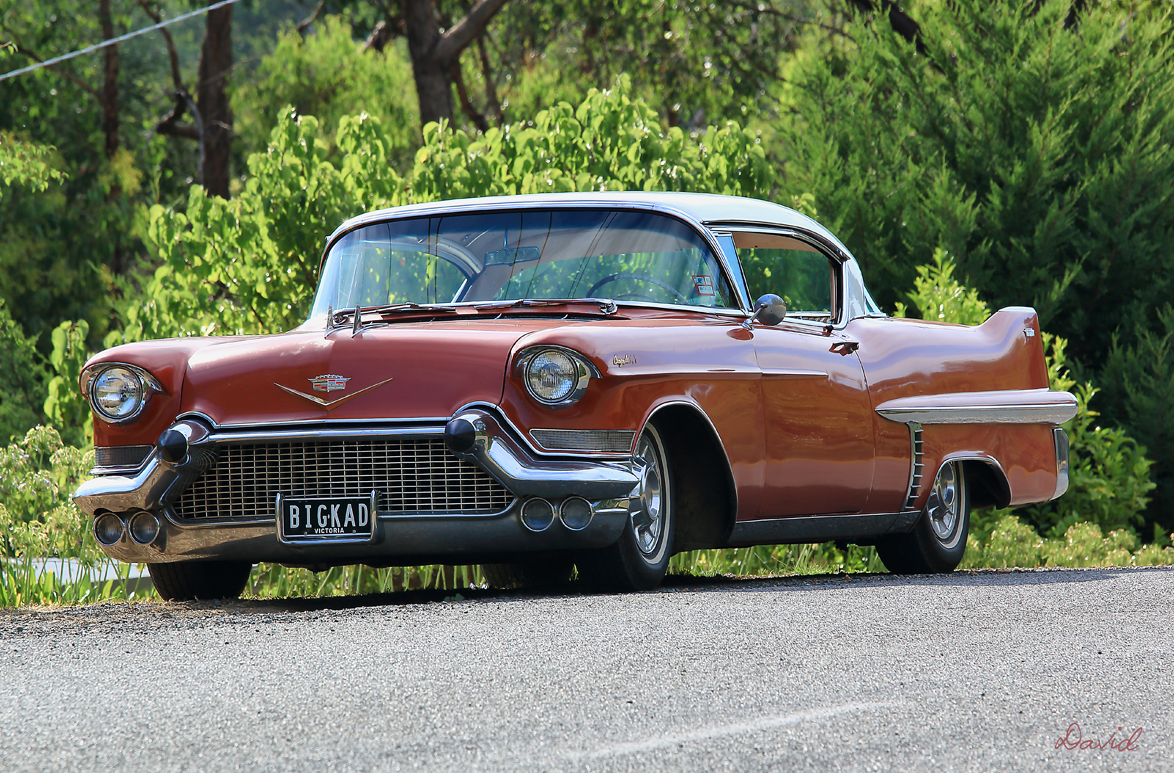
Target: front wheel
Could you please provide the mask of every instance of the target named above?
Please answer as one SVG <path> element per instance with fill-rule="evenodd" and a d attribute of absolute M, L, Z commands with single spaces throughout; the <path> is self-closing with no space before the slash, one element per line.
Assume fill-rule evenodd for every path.
<path fill-rule="evenodd" d="M 587 584 L 601 589 L 622 592 L 654 589 L 663 581 L 672 553 L 675 511 L 669 461 L 659 434 L 651 424 L 646 427 L 637 444 L 633 460 L 640 481 L 630 500 L 629 513 L 623 532 L 617 542 L 608 547 L 579 553 L 576 560 L 579 575 Z"/>
<path fill-rule="evenodd" d="M 209 561 L 183 561 L 171 563 L 157 563 L 147 564 L 154 586 L 163 600 L 208 600 L 224 598 L 234 599 L 240 596 L 248 580 L 253 564 L 247 562 Z"/>
<path fill-rule="evenodd" d="M 901 574 L 947 573 L 953 571 L 961 561 L 965 552 L 969 522 L 969 493 L 960 462 L 947 462 L 941 467 L 923 510 L 913 529 L 907 533 L 888 536 L 877 542 L 877 553 L 890 572 Z"/>

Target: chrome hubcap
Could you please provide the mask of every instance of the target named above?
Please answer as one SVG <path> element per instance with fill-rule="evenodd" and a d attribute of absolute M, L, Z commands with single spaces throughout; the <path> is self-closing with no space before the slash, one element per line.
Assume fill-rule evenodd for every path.
<path fill-rule="evenodd" d="M 926 504 L 926 512 L 935 535 L 943 543 L 950 543 L 958 530 L 961 512 L 961 482 L 958 477 L 957 466 L 953 463 L 948 463 L 941 468 Z"/>
<path fill-rule="evenodd" d="M 640 481 L 635 493 L 630 500 L 630 516 L 638 549 L 644 556 L 652 556 L 657 552 L 664 527 L 664 472 L 658 448 L 649 435 L 645 433 L 638 442 L 633 460 Z"/>

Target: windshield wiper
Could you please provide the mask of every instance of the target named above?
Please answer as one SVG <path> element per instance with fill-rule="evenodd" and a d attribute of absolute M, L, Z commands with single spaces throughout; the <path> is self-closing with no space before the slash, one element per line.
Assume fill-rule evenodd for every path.
<path fill-rule="evenodd" d="M 364 313 L 369 312 L 383 314 L 392 314 L 404 312 L 421 311 L 452 313 L 456 313 L 456 308 L 451 305 L 445 304 L 417 304 L 413 302 L 405 302 L 386 306 L 361 309 Z"/>
<path fill-rule="evenodd" d="M 418 311 L 450 313 L 455 313 L 456 309 L 452 305 L 432 304 L 418 304 L 410 302 L 375 307 L 354 307 L 341 309 L 336 311 L 332 308 L 328 309 L 325 334 L 328 335 L 335 330 L 345 326 L 345 320 L 349 314 L 352 320 L 352 337 L 358 334 L 363 328 L 362 315 L 366 313 L 374 313 L 384 315 Z"/>
<path fill-rule="evenodd" d="M 587 298 L 578 298 L 574 299 L 522 299 L 498 301 L 474 304 L 473 308 L 477 310 L 503 310 L 518 307 L 534 307 L 561 306 L 574 304 L 587 303 L 598 305 L 602 314 L 609 315 L 613 314 L 618 310 L 618 306 L 611 299 Z"/>

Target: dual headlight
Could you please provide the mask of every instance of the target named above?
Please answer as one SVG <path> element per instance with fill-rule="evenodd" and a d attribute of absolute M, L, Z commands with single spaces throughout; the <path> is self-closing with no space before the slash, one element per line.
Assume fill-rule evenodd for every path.
<path fill-rule="evenodd" d="M 162 391 L 158 383 L 149 373 L 135 366 L 105 363 L 88 370 L 83 376 L 83 385 L 90 404 L 96 415 L 108 423 L 123 423 L 133 420 L 141 414 L 153 392 Z"/>
<path fill-rule="evenodd" d="M 593 375 L 598 375 L 595 369 L 584 356 L 570 349 L 552 346 L 537 346 L 523 351 L 518 363 L 528 392 L 538 402 L 551 407 L 563 407 L 574 403 L 582 397 Z"/>

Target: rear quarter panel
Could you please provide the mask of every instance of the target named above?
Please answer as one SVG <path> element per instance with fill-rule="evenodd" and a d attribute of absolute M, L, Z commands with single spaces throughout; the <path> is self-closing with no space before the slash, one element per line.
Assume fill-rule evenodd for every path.
<path fill-rule="evenodd" d="M 948 395 L 955 393 L 1048 388 L 1047 370 L 1037 316 L 1031 308 L 1011 307 L 996 312 L 983 324 L 975 327 L 897 318 L 864 318 L 851 321 L 847 330 L 861 342 L 857 353 L 864 367 L 873 407 L 894 399 L 924 395 Z M 1007 475 L 1013 505 L 1050 499 L 1056 484 L 1055 454 L 1050 424 L 926 424 L 923 428 L 925 479 L 915 507 L 920 508 L 928 494 L 932 479 L 942 462 L 959 456 L 994 459 Z M 896 512 L 902 506 L 910 475 L 910 433 L 907 425 L 874 415 L 877 443 L 877 465 L 873 492 L 868 508 L 871 512 Z"/>

